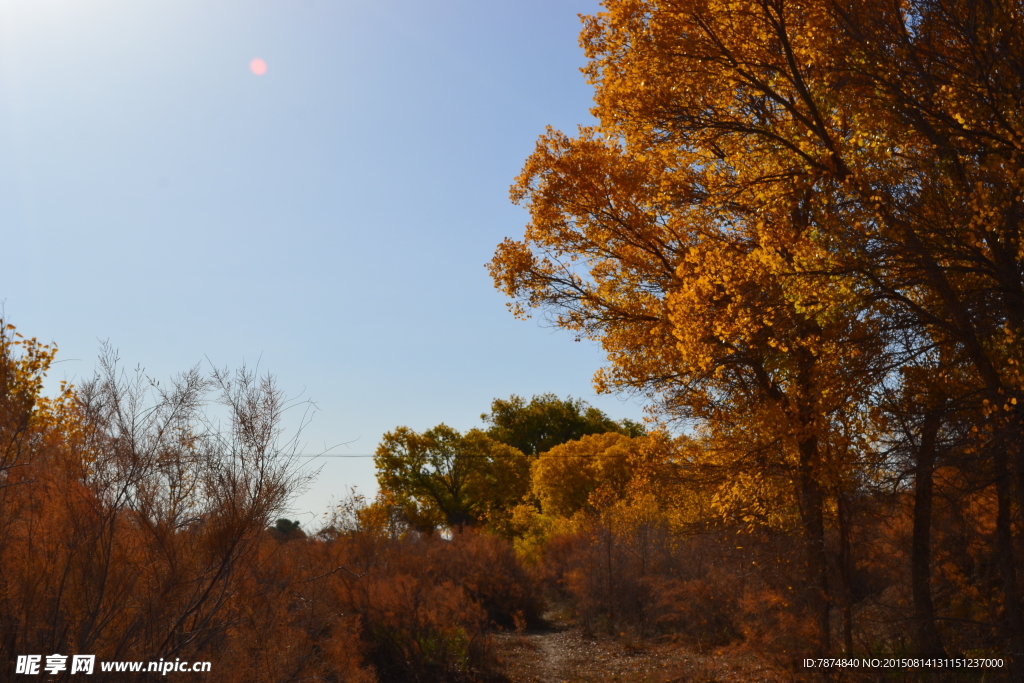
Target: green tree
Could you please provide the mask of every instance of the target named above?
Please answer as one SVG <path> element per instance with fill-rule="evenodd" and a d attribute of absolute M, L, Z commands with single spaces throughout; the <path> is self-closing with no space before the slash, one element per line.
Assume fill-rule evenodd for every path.
<path fill-rule="evenodd" d="M 522 397 L 514 395 L 507 399 L 496 399 L 492 402 L 491 411 L 480 416 L 488 424 L 487 435 L 495 440 L 509 445 L 530 456 L 537 456 L 560 444 L 579 439 L 587 435 L 615 432 L 632 437 L 644 435 L 643 426 L 627 419 L 617 422 L 611 419 L 600 410 L 579 399 L 561 399 L 551 393 L 535 396 L 527 403 Z"/>
<path fill-rule="evenodd" d="M 493 439 L 480 430 L 471 430 L 464 435 L 443 423 L 421 434 L 403 426 L 385 434 L 374 458 L 381 493 L 405 508 L 410 522 L 420 528 L 431 529 L 441 526 L 454 527 L 483 525 L 502 533 L 506 531 L 509 511 L 529 490 L 529 463 L 527 457 L 517 449 Z"/>
<path fill-rule="evenodd" d="M 304 533 L 300 527 L 301 523 L 297 520 L 290 520 L 286 518 L 279 518 L 269 530 L 278 538 L 282 540 L 305 537 Z"/>

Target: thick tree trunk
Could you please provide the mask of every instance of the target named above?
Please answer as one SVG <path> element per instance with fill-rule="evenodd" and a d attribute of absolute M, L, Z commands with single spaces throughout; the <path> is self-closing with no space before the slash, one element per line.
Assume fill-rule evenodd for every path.
<path fill-rule="evenodd" d="M 1012 480 L 1008 465 L 1008 455 L 1005 447 L 999 447 L 995 462 L 995 469 L 997 496 L 996 541 L 996 551 L 998 555 L 1003 588 L 1005 625 L 1011 663 L 1011 680 L 1018 682 L 1024 681 L 1024 619 L 1021 612 L 1020 598 L 1017 584 L 1012 524 Z"/>
<path fill-rule="evenodd" d="M 945 651 L 936 627 L 930 583 L 930 538 L 933 491 L 933 473 L 936 454 L 936 437 L 942 421 L 937 413 L 929 413 L 922 428 L 921 441 L 915 471 L 915 494 L 913 514 L 913 529 L 911 555 L 911 577 L 914 617 L 914 635 L 917 654 L 929 657 L 945 657 Z"/>
<path fill-rule="evenodd" d="M 840 555 L 839 560 L 843 594 L 843 634 L 844 652 L 848 655 L 853 654 L 853 623 L 852 612 L 853 596 L 851 575 L 853 561 L 849 535 L 850 517 L 849 505 L 844 495 L 840 491 L 837 495 L 838 518 L 840 537 Z"/>
<path fill-rule="evenodd" d="M 831 648 L 830 607 L 824 516 L 825 493 L 820 479 L 822 475 L 821 456 L 816 420 L 816 405 L 814 399 L 814 367 L 817 360 L 810 354 L 805 352 L 798 355 L 798 391 L 796 397 L 797 416 L 800 429 L 797 445 L 798 455 L 797 489 L 807 562 L 807 601 L 812 615 L 818 626 L 818 645 L 820 653 L 829 653 Z"/>
<path fill-rule="evenodd" d="M 830 633 L 830 603 L 828 597 L 828 579 L 824 524 L 824 495 L 817 478 L 819 465 L 818 441 L 816 435 L 801 440 L 799 447 L 800 462 L 799 469 L 799 484 L 800 508 L 807 559 L 807 599 L 813 617 L 817 623 L 819 632 L 819 649 L 823 654 L 831 650 Z"/>

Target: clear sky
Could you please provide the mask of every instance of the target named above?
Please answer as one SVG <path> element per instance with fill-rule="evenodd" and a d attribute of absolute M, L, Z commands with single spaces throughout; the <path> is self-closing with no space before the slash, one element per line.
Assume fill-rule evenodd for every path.
<path fill-rule="evenodd" d="M 6 318 L 26 334 L 59 344 L 58 380 L 91 375 L 100 340 L 109 340 L 129 367 L 140 363 L 158 379 L 208 359 L 219 366 L 257 363 L 275 374 L 288 394 L 313 399 L 319 409 L 304 432 L 304 453 L 351 441 L 332 453 L 371 454 L 382 433 L 402 424 L 422 431 L 443 421 L 461 430 L 476 426 L 493 398 L 549 392 L 584 398 L 616 418 L 642 416 L 638 403 L 594 395 L 589 380 L 604 358 L 599 349 L 540 324 L 513 320 L 484 268 L 501 238 L 521 235 L 527 214 L 508 201 L 508 188 L 547 124 L 570 132 L 590 121 L 591 90 L 580 73 L 579 15 L 599 9 L 592 0 L 435 0 L 3 0 L 0 4 L 0 213 L 4 250 L 0 289 Z M 295 513 L 319 512 L 352 484 L 371 496 L 375 490 L 372 459 L 325 459 L 319 479 L 295 504 Z M 249 67 L 257 57 L 267 65 L 261 76 Z"/>

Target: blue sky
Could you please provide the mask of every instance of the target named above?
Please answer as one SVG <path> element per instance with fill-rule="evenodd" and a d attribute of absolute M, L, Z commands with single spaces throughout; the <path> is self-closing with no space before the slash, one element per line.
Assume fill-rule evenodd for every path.
<path fill-rule="evenodd" d="M 533 321 L 514 321 L 483 268 L 501 238 L 521 235 L 527 214 L 508 201 L 508 187 L 547 124 L 570 132 L 589 121 L 591 90 L 580 73 L 579 18 L 599 8 L 588 0 L 518 0 L 514 2 L 374 0 L 5 0 L 0 6 L 0 209 L 6 256 L 0 282 L 6 318 L 23 333 L 59 344 L 61 360 L 53 377 L 73 380 L 92 373 L 100 340 L 110 340 L 127 366 L 141 365 L 160 378 L 208 359 L 218 365 L 256 364 L 276 374 L 283 390 L 315 401 L 319 409 L 304 432 L 305 453 L 352 441 L 333 453 L 372 453 L 381 434 L 401 424 L 420 430 L 445 422 L 462 430 L 475 426 L 493 398 L 548 392 L 584 398 L 616 418 L 641 418 L 640 404 L 594 395 L 589 380 L 603 359 L 599 349 Z M 374 493 L 372 460 L 334 458 L 295 507 L 296 514 L 320 511 L 352 484 Z M 248 70 L 257 56 L 269 66 L 263 77 Z"/>

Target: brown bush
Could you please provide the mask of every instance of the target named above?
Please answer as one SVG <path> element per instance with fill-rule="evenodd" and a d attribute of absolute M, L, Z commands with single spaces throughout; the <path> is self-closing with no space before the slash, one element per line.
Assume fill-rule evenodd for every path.
<path fill-rule="evenodd" d="M 641 634 L 678 633 L 713 642 L 727 642 L 737 636 L 733 618 L 736 602 L 728 584 L 712 571 L 712 566 L 696 557 L 697 553 L 706 551 L 699 543 L 673 537 L 664 523 L 652 519 L 623 527 L 595 517 L 584 523 L 579 531 L 553 536 L 546 545 L 544 557 L 538 569 L 549 592 L 570 603 L 586 629 L 614 633 L 632 631 Z"/>
<path fill-rule="evenodd" d="M 349 530 L 328 540 L 302 542 L 312 561 L 323 569 L 320 576 L 306 581 L 316 589 L 307 599 L 327 602 L 333 612 L 358 617 L 366 655 L 383 681 L 408 681 L 459 680 L 484 675 L 491 664 L 488 630 L 491 624 L 513 624 L 517 614 L 536 614 L 538 601 L 507 540 L 468 531 L 454 533 L 451 540 L 409 532 L 397 538 L 380 537 L 373 529 Z"/>
<path fill-rule="evenodd" d="M 248 373 L 203 375 L 191 370 L 166 387 L 119 373 L 113 355 L 107 356 L 100 376 L 77 393 L 69 391 L 54 401 L 40 397 L 41 378 L 53 352 L 33 343 L 15 344 L 0 331 L 0 659 L 12 663 L 23 654 L 96 654 L 98 661 L 210 661 L 217 681 L 255 683 L 302 680 L 362 683 L 393 680 L 432 681 L 480 678 L 489 664 L 489 624 L 514 624 L 518 614 L 536 617 L 538 601 L 507 540 L 461 532 L 448 541 L 401 529 L 369 507 L 355 506 L 352 524 L 309 536 L 269 527 L 296 486 L 278 427 L 283 400 L 270 379 Z M 159 674 L 104 673 L 96 666 L 95 681 L 158 681 Z M 208 392 L 216 390 L 224 412 L 216 417 L 206 412 Z"/>

